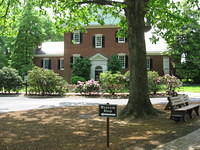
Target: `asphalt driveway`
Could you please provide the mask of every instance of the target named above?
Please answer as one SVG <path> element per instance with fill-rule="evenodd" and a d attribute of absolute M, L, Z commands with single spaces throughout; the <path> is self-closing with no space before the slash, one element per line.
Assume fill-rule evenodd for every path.
<path fill-rule="evenodd" d="M 25 97 L 22 95 L 18 95 L 20 96 L 0 96 L 0 113 L 15 111 L 27 110 L 36 109 L 50 108 L 57 107 L 76 106 L 86 106 L 102 104 L 108 103 L 112 104 L 123 105 L 127 104 L 128 100 L 129 99 L 119 99 L 99 98 L 88 98 L 80 96 L 69 96 L 63 97 L 43 98 L 35 98 Z M 185 93 L 188 94 L 192 101 L 200 101 L 200 93 Z M 152 104 L 165 103 L 167 102 L 167 99 L 165 98 L 151 98 L 151 100 Z"/>

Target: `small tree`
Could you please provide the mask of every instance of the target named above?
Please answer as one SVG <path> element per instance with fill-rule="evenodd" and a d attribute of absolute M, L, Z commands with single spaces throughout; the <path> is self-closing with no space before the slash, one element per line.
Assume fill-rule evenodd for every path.
<path fill-rule="evenodd" d="M 108 70 L 112 72 L 113 73 L 121 72 L 122 68 L 122 66 L 117 56 L 112 56 L 110 61 L 108 63 Z"/>
<path fill-rule="evenodd" d="M 85 80 L 89 80 L 90 78 L 90 70 L 91 64 L 89 59 L 87 58 L 80 58 L 76 59 L 76 60 L 72 67 L 72 76 L 78 76 L 84 78 Z"/>

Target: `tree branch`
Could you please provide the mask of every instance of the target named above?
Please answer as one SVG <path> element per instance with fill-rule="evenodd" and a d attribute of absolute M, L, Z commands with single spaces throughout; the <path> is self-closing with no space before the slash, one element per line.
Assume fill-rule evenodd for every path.
<path fill-rule="evenodd" d="M 11 3 L 10 0 L 9 0 L 7 6 L 6 10 L 4 15 L 0 17 L 1 18 L 3 18 L 7 16 L 9 10 L 10 4 Z"/>
<path fill-rule="evenodd" d="M 111 5 L 111 6 L 115 4 L 127 4 L 125 2 L 121 2 L 109 0 L 85 0 L 81 2 L 78 2 L 78 4 L 93 4 L 106 5 Z"/>

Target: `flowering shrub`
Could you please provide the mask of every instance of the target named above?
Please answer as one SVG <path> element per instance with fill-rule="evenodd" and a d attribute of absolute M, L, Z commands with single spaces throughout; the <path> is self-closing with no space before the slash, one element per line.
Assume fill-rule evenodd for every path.
<path fill-rule="evenodd" d="M 160 77 L 158 73 L 155 71 L 148 71 L 148 88 L 149 92 L 154 92 L 152 93 L 157 94 L 155 93 L 162 89 L 162 85 L 161 87 L 162 83 L 162 77 Z"/>
<path fill-rule="evenodd" d="M 176 95 L 175 89 L 181 86 L 182 84 L 182 83 L 178 78 L 174 76 L 170 76 L 168 73 L 167 75 L 163 76 L 162 81 L 163 79 L 163 83 L 167 86 L 166 87 L 167 94 L 172 95 Z"/>
<path fill-rule="evenodd" d="M 78 81 L 77 87 L 76 88 L 76 92 L 78 92 L 82 94 L 85 93 L 83 94 L 87 94 L 91 95 L 93 93 L 98 93 L 100 90 L 100 83 L 99 85 L 98 81 L 93 80 L 89 80 L 85 82 Z"/>
<path fill-rule="evenodd" d="M 102 87 L 104 91 L 112 94 L 113 95 L 117 92 L 118 92 L 125 88 L 125 84 L 124 81 L 125 83 L 124 76 L 120 73 L 116 73 L 112 74 L 111 72 L 103 72 L 105 73 L 101 73 L 100 76 L 100 80 Z"/>

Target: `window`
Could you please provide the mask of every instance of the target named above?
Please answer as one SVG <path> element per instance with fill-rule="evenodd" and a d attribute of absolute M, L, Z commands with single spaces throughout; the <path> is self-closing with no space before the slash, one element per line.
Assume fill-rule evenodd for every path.
<path fill-rule="evenodd" d="M 102 34 L 98 34 L 96 35 L 95 36 L 95 48 L 102 48 L 103 47 L 102 40 Z"/>
<path fill-rule="evenodd" d="M 118 37 L 118 43 L 125 43 L 126 41 L 125 37 Z"/>
<path fill-rule="evenodd" d="M 60 70 L 64 70 L 64 58 L 60 58 L 59 63 L 59 68 Z"/>
<path fill-rule="evenodd" d="M 73 44 L 80 44 L 80 31 L 75 31 L 73 34 L 72 40 Z"/>
<path fill-rule="evenodd" d="M 43 68 L 46 69 L 51 69 L 51 60 L 48 58 L 44 58 L 42 64 Z"/>
<path fill-rule="evenodd" d="M 80 58 L 80 54 L 73 54 L 73 65 L 76 61 L 76 60 Z"/>
<path fill-rule="evenodd" d="M 122 69 L 125 69 L 126 67 L 126 55 L 124 54 L 118 54 L 118 58 L 122 67 Z"/>
<path fill-rule="evenodd" d="M 147 70 L 150 71 L 151 69 L 151 64 L 150 57 L 148 57 L 146 58 L 147 66 Z"/>

